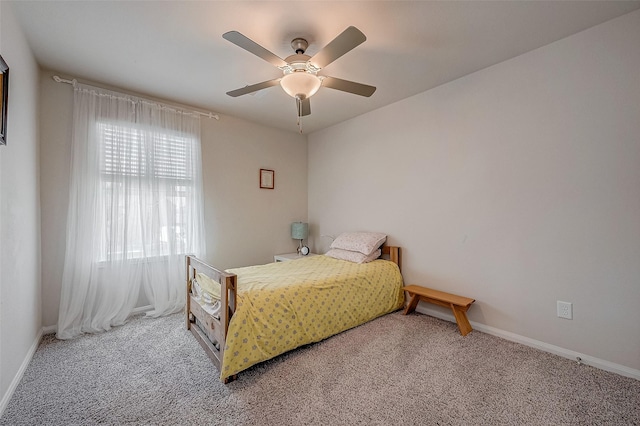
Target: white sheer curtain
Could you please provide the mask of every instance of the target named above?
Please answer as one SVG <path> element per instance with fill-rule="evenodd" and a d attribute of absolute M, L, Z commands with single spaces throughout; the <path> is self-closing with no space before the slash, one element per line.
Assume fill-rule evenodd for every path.
<path fill-rule="evenodd" d="M 184 255 L 190 253 L 202 255 L 204 250 L 203 206 L 199 115 L 133 97 L 77 83 L 74 89 L 74 105 L 70 192 L 66 249 L 57 337 L 67 339 L 82 333 L 103 331 L 124 323 L 144 295 L 153 309 L 147 315 L 158 316 L 179 311 L 185 304 L 184 269 Z"/>

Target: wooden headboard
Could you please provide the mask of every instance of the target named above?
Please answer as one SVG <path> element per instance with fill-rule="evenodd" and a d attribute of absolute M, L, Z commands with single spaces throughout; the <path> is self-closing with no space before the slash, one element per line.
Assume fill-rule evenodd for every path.
<path fill-rule="evenodd" d="M 401 262 L 400 247 L 396 246 L 386 246 L 386 245 L 382 247 L 382 256 L 387 255 L 389 256 L 389 260 L 397 264 L 400 270 L 401 270 Z"/>

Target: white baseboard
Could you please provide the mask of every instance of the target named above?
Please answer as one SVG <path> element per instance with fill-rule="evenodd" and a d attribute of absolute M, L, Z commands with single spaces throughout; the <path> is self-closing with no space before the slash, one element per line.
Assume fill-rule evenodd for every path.
<path fill-rule="evenodd" d="M 577 352 L 540 341 L 516 334 L 480 323 L 470 321 L 473 328 L 486 333 L 547 352 L 575 361 L 579 358 L 582 363 L 597 368 L 635 379 L 640 381 L 640 370 L 638 370 Z M 427 308 L 419 304 L 416 311 L 424 314 L 455 323 L 455 319 L 453 315 L 444 313 L 431 308 Z"/>
<path fill-rule="evenodd" d="M 38 347 L 42 337 L 43 333 L 42 329 L 41 329 L 34 340 L 34 341 L 23 361 L 18 371 L 14 377 L 6 392 L 0 401 L 0 418 L 2 415 L 22 378 Z"/>

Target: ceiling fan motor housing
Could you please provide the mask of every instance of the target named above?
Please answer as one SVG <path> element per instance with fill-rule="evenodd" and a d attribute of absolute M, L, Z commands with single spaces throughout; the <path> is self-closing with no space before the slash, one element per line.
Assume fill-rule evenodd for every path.
<path fill-rule="evenodd" d="M 292 97 L 296 98 L 305 99 L 310 97 L 316 93 L 322 84 L 322 80 L 316 75 L 317 70 L 310 66 L 309 61 L 311 57 L 301 53 L 297 53 L 286 58 L 287 65 L 281 68 L 284 75 L 280 81 L 281 86 L 286 93 Z M 307 43 L 305 39 L 294 39 L 291 46 L 294 47 L 297 40 Z"/>

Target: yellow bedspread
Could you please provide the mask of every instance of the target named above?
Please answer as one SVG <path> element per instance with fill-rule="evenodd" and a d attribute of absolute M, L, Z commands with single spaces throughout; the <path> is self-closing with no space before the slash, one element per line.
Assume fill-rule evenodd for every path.
<path fill-rule="evenodd" d="M 239 268 L 228 270 L 238 276 L 237 307 L 229 325 L 220 378 L 226 378 L 256 364 L 303 345 L 316 342 L 403 307 L 402 277 L 398 267 L 390 261 L 378 260 L 365 264 L 357 264 L 320 255 L 291 261 Z"/>

